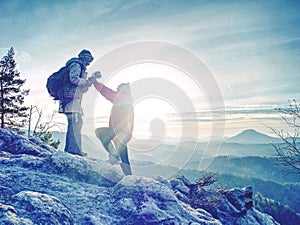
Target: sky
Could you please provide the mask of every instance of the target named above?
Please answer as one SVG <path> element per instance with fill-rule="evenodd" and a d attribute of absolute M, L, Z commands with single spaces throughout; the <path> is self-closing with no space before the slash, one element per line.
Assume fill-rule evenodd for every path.
<path fill-rule="evenodd" d="M 280 129 L 284 124 L 274 108 L 288 106 L 288 100 L 299 99 L 300 95 L 299 91 L 300 81 L 299 77 L 300 41 L 300 1 L 214 1 L 198 0 L 182 1 L 174 0 L 156 1 L 144 0 L 128 1 L 122 0 L 106 1 L 102 0 L 76 1 L 0 0 L 0 25 L 1 29 L 0 48 L 1 57 L 5 55 L 12 45 L 16 54 L 16 61 L 22 78 L 26 79 L 26 88 L 30 88 L 30 94 L 26 99 L 26 104 L 38 106 L 47 112 L 56 110 L 57 104 L 50 99 L 45 87 L 47 77 L 64 65 L 67 60 L 76 56 L 83 49 L 90 49 L 96 59 L 87 70 L 91 73 L 97 70 L 104 71 L 106 84 L 115 90 L 120 81 L 137 83 L 151 77 L 149 85 L 158 86 L 154 81 L 166 79 L 165 93 L 149 95 L 136 99 L 135 135 L 148 137 L 163 127 L 167 132 L 165 136 L 189 138 L 193 133 L 194 126 L 197 126 L 198 135 L 202 138 L 210 138 L 213 134 L 227 136 L 235 135 L 243 130 L 252 128 L 270 135 L 269 125 Z M 162 61 L 161 55 L 157 51 L 152 63 L 146 60 L 134 61 L 133 55 L 137 55 L 149 41 L 164 43 L 165 48 L 161 54 L 169 58 L 177 49 L 188 55 L 177 55 L 177 65 Z M 106 126 L 111 104 L 98 96 L 96 103 L 88 107 L 93 108 L 96 126 Z M 192 59 L 195 55 L 206 73 L 190 73 L 194 65 Z M 104 63 L 112 55 L 109 66 L 122 65 L 110 74 Z M 191 108 L 181 107 L 187 102 L 179 95 L 186 95 L 192 104 Z M 219 119 L 214 106 L 225 109 Z M 134 43 L 142 43 L 132 47 L 126 52 L 121 48 Z M 213 87 L 206 83 L 206 79 L 211 79 Z M 173 50 L 167 50 L 171 44 Z M 212 92 L 221 94 L 215 96 Z"/>

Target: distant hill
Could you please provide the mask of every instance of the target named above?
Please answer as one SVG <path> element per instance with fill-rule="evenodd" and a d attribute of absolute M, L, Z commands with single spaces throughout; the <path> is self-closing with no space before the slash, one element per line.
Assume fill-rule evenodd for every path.
<path fill-rule="evenodd" d="M 253 129 L 248 129 L 241 132 L 241 133 L 237 135 L 227 139 L 225 142 L 228 143 L 233 143 L 252 144 L 258 144 L 275 143 L 279 143 L 280 141 L 280 139 L 279 138 L 275 138 L 259 132 Z"/>
<path fill-rule="evenodd" d="M 246 156 L 253 156 L 270 157 L 275 156 L 276 152 L 273 146 L 270 143 L 272 142 L 266 143 L 255 143 L 249 144 L 224 142 L 221 147 L 219 153 L 218 151 L 218 155 L 233 156 L 245 157 Z"/>

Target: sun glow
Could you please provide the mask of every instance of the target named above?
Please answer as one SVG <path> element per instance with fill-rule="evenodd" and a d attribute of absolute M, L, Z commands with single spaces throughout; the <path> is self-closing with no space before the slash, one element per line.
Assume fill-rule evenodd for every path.
<path fill-rule="evenodd" d="M 107 79 L 102 78 L 98 80 L 115 91 L 119 84 L 125 82 L 129 82 L 131 87 L 132 95 L 134 102 L 135 119 L 134 130 L 134 136 L 141 138 L 147 138 L 155 136 L 154 131 L 158 129 L 164 129 L 166 136 L 181 136 L 181 120 L 180 120 L 182 112 L 188 112 L 192 110 L 190 105 L 192 105 L 194 110 L 206 104 L 206 101 L 204 95 L 199 87 L 189 76 L 189 75 L 174 66 L 161 63 L 162 62 L 145 62 L 129 65 L 119 70 L 109 76 L 103 76 Z M 108 116 L 112 105 L 100 96 L 99 97 L 95 106 L 95 118 L 103 118 L 103 116 Z M 185 106 L 185 102 L 176 101 L 178 95 L 183 95 L 192 103 L 188 106 Z M 160 93 L 151 94 L 152 89 Z M 175 122 L 172 120 L 175 115 L 177 121 Z M 167 84 L 160 87 L 157 87 L 162 83 Z M 149 90 L 146 94 L 143 93 L 144 90 Z"/>

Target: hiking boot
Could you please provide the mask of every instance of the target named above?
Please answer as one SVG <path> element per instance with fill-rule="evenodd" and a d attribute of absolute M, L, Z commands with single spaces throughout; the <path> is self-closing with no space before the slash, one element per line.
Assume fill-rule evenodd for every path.
<path fill-rule="evenodd" d="M 108 150 L 109 154 L 113 154 L 116 155 L 113 153 L 116 153 L 116 151 L 114 143 L 112 141 L 110 142 L 109 142 L 108 146 Z"/>
<path fill-rule="evenodd" d="M 115 155 L 109 154 L 109 158 L 108 162 L 113 165 L 120 164 L 121 162 L 120 157 L 117 155 Z"/>
<path fill-rule="evenodd" d="M 83 156 L 87 156 L 88 154 L 84 152 L 82 152 L 78 155 Z"/>
<path fill-rule="evenodd" d="M 78 152 L 74 153 L 76 152 L 71 152 L 65 151 L 68 153 L 73 155 L 86 156 L 87 156 L 87 153 L 82 152 L 76 153 Z"/>

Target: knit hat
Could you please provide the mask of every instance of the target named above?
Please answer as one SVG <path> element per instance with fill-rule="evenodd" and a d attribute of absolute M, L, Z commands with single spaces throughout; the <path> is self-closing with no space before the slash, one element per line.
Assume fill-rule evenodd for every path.
<path fill-rule="evenodd" d="M 85 60 L 89 62 L 92 62 L 94 58 L 93 57 L 90 51 L 89 51 L 85 49 L 83 49 L 78 55 L 79 58 L 83 60 Z"/>

